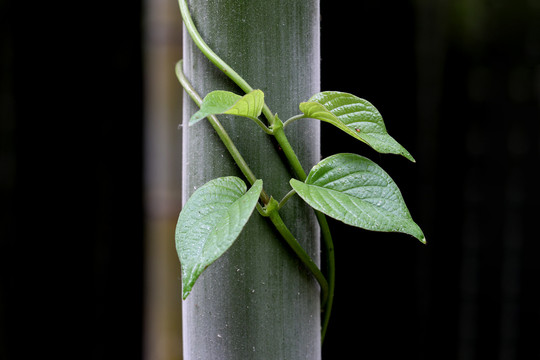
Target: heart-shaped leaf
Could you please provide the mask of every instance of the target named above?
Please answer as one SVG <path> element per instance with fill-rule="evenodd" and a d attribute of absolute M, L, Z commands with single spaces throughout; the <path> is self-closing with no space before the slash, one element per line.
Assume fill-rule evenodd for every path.
<path fill-rule="evenodd" d="M 377 109 L 369 102 L 354 95 L 341 92 L 328 91 L 316 94 L 307 101 L 300 104 L 300 110 L 308 117 L 327 122 L 337 127 L 348 134 L 367 144 L 380 153 L 384 153 L 399 154 L 414 162 L 415 161 L 411 154 L 393 138 L 388 134 L 381 115 Z"/>
<path fill-rule="evenodd" d="M 262 180 L 257 180 L 247 193 L 245 183 L 238 177 L 224 177 L 210 181 L 195 191 L 184 206 L 179 216 L 175 234 L 176 248 L 180 259 L 182 270 L 183 298 L 187 297 L 200 274 L 232 245 L 249 219 L 256 205 L 262 189 Z"/>
<path fill-rule="evenodd" d="M 227 114 L 241 116 L 253 119 L 257 119 L 261 114 L 264 103 L 264 93 L 260 90 L 254 90 L 243 96 L 238 95 L 231 92 L 218 90 L 219 91 L 212 91 L 204 98 L 199 111 L 194 114 L 191 118 L 189 124 L 192 125 L 210 115 Z"/>
<path fill-rule="evenodd" d="M 369 230 L 388 232 L 399 232 L 412 235 L 425 244 L 425 237 L 419 226 L 413 221 L 404 201 L 400 191 L 395 183 L 385 171 L 369 159 L 355 154 L 336 154 L 323 160 L 310 171 L 305 183 L 292 179 L 290 183 L 299 196 L 313 208 L 347 224 Z"/>

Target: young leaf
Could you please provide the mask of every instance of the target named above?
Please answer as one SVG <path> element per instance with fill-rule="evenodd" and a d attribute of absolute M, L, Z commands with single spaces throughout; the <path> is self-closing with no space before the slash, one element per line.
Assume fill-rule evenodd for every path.
<path fill-rule="evenodd" d="M 398 154 L 402 155 L 411 161 L 416 162 L 411 154 L 393 138 L 388 134 L 381 115 L 375 107 L 367 101 L 351 94 L 339 92 L 327 91 L 315 95 L 306 102 L 300 103 L 300 110 L 308 117 L 327 122 L 337 127 L 348 134 L 367 144 L 380 153 L 385 153 Z"/>
<path fill-rule="evenodd" d="M 204 98 L 199 111 L 194 114 L 191 118 L 189 124 L 192 125 L 210 115 L 227 114 L 241 116 L 253 119 L 257 119 L 261 114 L 264 103 L 264 93 L 260 90 L 254 90 L 243 96 L 238 95 L 227 91 L 215 91 L 211 92 Z"/>
<path fill-rule="evenodd" d="M 313 208 L 347 224 L 369 230 L 388 232 L 399 232 L 412 235 L 425 244 L 425 237 L 419 226 L 413 221 L 400 192 L 396 184 L 384 170 L 367 158 L 353 154 L 336 154 L 323 160 L 310 171 L 305 183 L 292 179 L 290 183 L 294 190 Z"/>
<path fill-rule="evenodd" d="M 176 247 L 182 267 L 183 300 L 188 296 L 195 282 L 202 272 L 228 249 L 234 242 L 249 219 L 256 205 L 262 189 L 262 180 L 257 180 L 247 193 L 245 183 L 238 177 L 224 177 L 210 181 L 198 189 L 194 193 L 186 203 L 178 219 L 175 236 Z"/>

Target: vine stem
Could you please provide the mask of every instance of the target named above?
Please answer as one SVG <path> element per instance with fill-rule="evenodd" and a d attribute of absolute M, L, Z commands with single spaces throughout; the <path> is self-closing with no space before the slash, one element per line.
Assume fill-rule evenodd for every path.
<path fill-rule="evenodd" d="M 216 116 L 210 114 L 207 118 L 238 166 L 251 185 L 257 180 L 257 178 L 243 157 L 234 144 L 234 143 Z M 186 78 L 182 68 L 183 66 L 183 60 L 180 60 L 175 67 L 175 72 L 179 81 L 192 100 L 200 107 L 203 100 L 199 94 L 195 90 L 191 84 Z M 270 198 L 263 189 L 260 196 L 261 200 L 265 205 L 269 203 Z"/>
<path fill-rule="evenodd" d="M 298 242 L 294 236 L 286 226 L 276 208 L 276 211 L 272 211 L 269 216 L 270 220 L 281 235 L 307 268 L 310 270 L 318 282 L 321 288 L 321 301 L 324 306 L 329 300 L 329 284 L 317 265 L 305 251 Z"/>
<path fill-rule="evenodd" d="M 253 88 L 232 68 L 215 53 L 205 42 L 195 26 L 190 14 L 188 7 L 187 0 L 178 0 L 182 18 L 187 30 L 195 44 L 208 59 L 246 93 L 253 91 Z M 266 103 L 263 106 L 263 113 L 271 125 L 273 125 L 274 118 Z"/>
<path fill-rule="evenodd" d="M 273 135 L 281 148 L 294 172 L 296 176 L 299 180 L 304 181 L 307 177 L 307 176 L 297 156 L 289 142 L 287 137 L 284 131 L 283 124 L 277 115 L 275 115 L 274 120 L 274 124 L 272 128 L 273 132 Z"/>
<path fill-rule="evenodd" d="M 227 64 L 206 44 L 195 26 L 190 14 L 188 7 L 187 0 L 179 0 L 179 5 L 184 24 L 188 32 L 196 45 L 201 51 L 210 61 L 230 78 L 246 93 L 251 92 L 253 89 L 248 83 Z"/>
<path fill-rule="evenodd" d="M 278 212 L 279 204 L 275 199 L 271 199 L 265 210 L 268 216 L 275 227 L 292 249 L 300 258 L 304 264 L 313 274 L 321 286 L 322 299 L 322 303 L 326 304 L 329 294 L 328 290 L 329 286 L 327 281 L 318 267 L 308 254 L 304 250 L 284 223 Z"/>
<path fill-rule="evenodd" d="M 322 237 L 325 248 L 327 271 L 327 280 L 329 285 L 327 302 L 322 304 L 324 307 L 324 314 L 321 326 L 322 326 L 321 341 L 324 341 L 325 336 L 331 313 L 335 288 L 335 259 L 333 242 L 326 216 L 322 213 L 316 210 L 314 210 L 321 229 Z M 294 152 L 284 132 L 283 124 L 276 115 L 276 125 L 274 125 L 273 134 L 284 153 L 299 180 L 304 181 L 306 180 L 307 176 L 300 163 L 298 158 Z"/>
<path fill-rule="evenodd" d="M 323 303 L 326 303 L 329 296 L 329 284 L 320 270 L 315 263 L 299 243 L 284 223 L 278 212 L 279 205 L 277 201 L 264 192 L 264 188 L 260 196 L 261 200 L 266 206 L 262 210 L 257 207 L 261 215 L 268 217 L 296 255 L 301 261 L 312 273 L 320 285 Z M 239 151 L 233 143 L 225 129 L 217 118 L 213 114 L 207 118 L 222 141 L 238 166 L 251 184 L 253 184 L 257 178 L 251 170 Z M 200 107 L 202 99 L 185 76 L 182 69 L 183 60 L 181 60 L 176 64 L 175 71 L 178 79 L 185 90 L 195 103 Z"/>
<path fill-rule="evenodd" d="M 279 203 L 278 208 L 278 210 L 282 208 L 290 198 L 296 194 L 296 191 L 293 189 L 287 193 Z"/>
<path fill-rule="evenodd" d="M 328 297 L 325 306 L 324 314 L 321 325 L 322 332 L 321 333 L 321 341 L 324 341 L 330 318 L 332 308 L 335 289 L 335 261 L 334 248 L 329 226 L 325 215 L 319 211 L 315 211 L 315 213 L 321 229 L 323 241 L 325 245 L 326 262 L 327 272 L 326 277 L 329 286 L 328 291 Z"/>
<path fill-rule="evenodd" d="M 189 11 L 187 0 L 178 0 L 182 17 L 187 30 L 195 44 L 208 59 L 234 82 L 246 93 L 250 93 L 253 89 L 248 83 L 210 48 L 202 38 L 194 24 Z M 322 232 L 323 242 L 325 246 L 329 279 L 329 284 L 327 301 L 322 305 L 326 308 L 322 324 L 322 332 L 321 339 L 323 342 L 327 327 L 333 301 L 335 282 L 335 264 L 333 242 L 326 218 L 322 213 L 315 211 Z M 283 130 L 283 124 L 276 115 L 275 117 L 265 102 L 263 108 L 263 112 L 273 130 L 273 135 L 285 154 L 288 161 L 297 177 L 301 181 L 305 181 L 307 176 L 288 140 Z"/>

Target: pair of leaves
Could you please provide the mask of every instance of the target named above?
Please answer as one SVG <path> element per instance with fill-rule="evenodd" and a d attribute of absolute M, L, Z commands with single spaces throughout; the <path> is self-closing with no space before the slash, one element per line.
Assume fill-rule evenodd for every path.
<path fill-rule="evenodd" d="M 290 184 L 299 196 L 313 208 L 347 224 L 365 229 L 374 231 L 406 233 L 425 243 L 425 237 L 421 229 L 412 219 L 397 185 L 386 172 L 371 160 L 355 154 L 336 154 L 323 160 L 311 170 L 305 182 L 292 179 Z M 225 177 L 210 181 L 195 192 L 186 203 L 179 217 L 176 232 L 176 246 L 182 266 L 183 299 L 187 297 L 199 276 L 206 268 L 227 251 L 239 235 L 252 214 L 262 190 L 262 180 L 257 180 L 248 192 L 244 182 L 236 177 Z"/>
<path fill-rule="evenodd" d="M 365 229 L 374 231 L 406 233 L 415 237 L 425 244 L 425 237 L 421 229 L 413 220 L 406 206 L 400 191 L 396 184 L 386 172 L 371 160 L 355 154 L 336 154 L 323 160 L 311 170 L 305 182 L 293 179 L 289 182 L 299 196 L 313 208 L 347 224 Z"/>
<path fill-rule="evenodd" d="M 246 193 L 247 186 L 239 177 L 222 177 L 210 181 L 195 191 L 184 206 L 179 216 L 175 233 L 176 248 L 182 267 L 182 295 L 185 300 L 202 272 L 229 249 L 239 235 L 249 219 L 256 205 L 262 190 L 262 180 L 257 180 Z M 225 114 L 238 115 L 256 120 L 261 113 L 264 105 L 264 93 L 260 90 L 255 90 L 243 96 L 226 91 L 213 91 L 204 98 L 199 110 L 190 118 L 189 125 L 192 125 L 205 118 L 212 115 Z"/>
<path fill-rule="evenodd" d="M 415 161 L 411 154 L 392 137 L 388 133 L 381 115 L 377 109 L 369 102 L 354 95 L 342 92 L 326 91 L 317 94 L 299 105 L 300 111 L 307 117 L 320 120 L 331 124 L 353 137 L 365 143 L 380 153 L 399 154 L 414 162 Z M 226 91 L 213 91 L 204 98 L 200 110 L 192 116 L 189 123 L 192 125 L 210 115 L 228 114 L 246 117 L 257 121 L 264 105 L 264 93 L 260 90 L 254 90 L 243 96 Z"/>
<path fill-rule="evenodd" d="M 304 183 L 294 179 L 291 180 L 291 186 L 311 207 L 347 224 L 369 230 L 376 231 L 406 233 L 425 243 L 425 237 L 421 229 L 412 219 L 397 185 L 386 172 L 371 160 L 355 154 L 338 154 L 323 160 L 312 169 Z M 342 92 L 329 91 L 316 94 L 306 102 L 301 103 L 299 107 L 305 116 L 330 123 L 355 138 L 362 141 L 380 153 L 400 154 L 412 162 L 416 162 L 409 152 L 387 133 L 381 114 L 371 103 L 354 95 Z"/>
<path fill-rule="evenodd" d="M 256 205 L 262 189 L 262 180 L 257 180 L 246 193 L 247 186 L 239 177 L 223 177 L 212 180 L 196 190 L 186 203 L 179 217 L 175 233 L 176 247 L 182 267 L 183 300 L 187 297 L 200 274 L 211 264 L 230 248 L 249 219 Z"/>

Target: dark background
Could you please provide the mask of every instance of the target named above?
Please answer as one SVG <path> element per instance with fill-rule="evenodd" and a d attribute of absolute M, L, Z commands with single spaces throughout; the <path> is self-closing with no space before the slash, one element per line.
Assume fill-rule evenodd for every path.
<path fill-rule="evenodd" d="M 415 221 L 422 227 L 429 243 L 425 247 L 407 235 L 371 233 L 331 223 L 336 241 L 337 283 L 334 311 L 323 352 L 325 359 L 336 358 L 345 351 L 357 358 L 387 359 L 405 356 L 417 359 L 540 359 L 540 314 L 538 221 L 540 133 L 540 2 L 520 0 L 400 1 L 357 1 L 351 9 L 322 0 L 322 89 L 347 91 L 369 100 L 381 111 L 389 131 L 418 160 L 415 165 L 397 156 L 378 154 L 323 124 L 323 156 L 341 152 L 359 152 L 380 164 L 398 183 Z M 77 3 L 0 0 L 0 359 L 13 360 L 46 355 L 82 359 L 141 359 L 143 326 L 143 115 L 142 6 L 141 2 Z"/>
<path fill-rule="evenodd" d="M 338 348 L 350 348 L 360 352 L 377 354 L 368 358 L 387 359 L 408 355 L 415 359 L 540 359 L 538 340 L 540 336 L 539 245 L 537 227 L 540 176 L 538 171 L 540 147 L 540 1 L 476 1 L 382 1 L 360 2 L 354 11 L 345 12 L 323 0 L 322 81 L 323 89 L 341 89 L 368 99 L 381 111 L 389 130 L 415 157 L 418 163 L 412 164 L 398 157 L 377 155 L 338 135 L 333 128 L 323 132 L 323 152 L 327 155 L 335 152 L 362 151 L 388 171 L 400 187 L 411 212 L 426 234 L 428 245 L 424 246 L 403 235 L 390 236 L 354 230 L 335 224 L 337 276 L 335 314 L 329 333 L 326 355 Z M 334 40 L 340 36 L 348 37 L 352 46 Z"/>
<path fill-rule="evenodd" d="M 0 16 L 1 56 L 1 175 L 0 276 L 0 360 L 29 359 L 39 357 L 79 359 L 141 359 L 143 281 L 142 104 L 143 95 L 141 37 L 141 2 L 75 2 L 9 1 L 1 0 Z"/>

